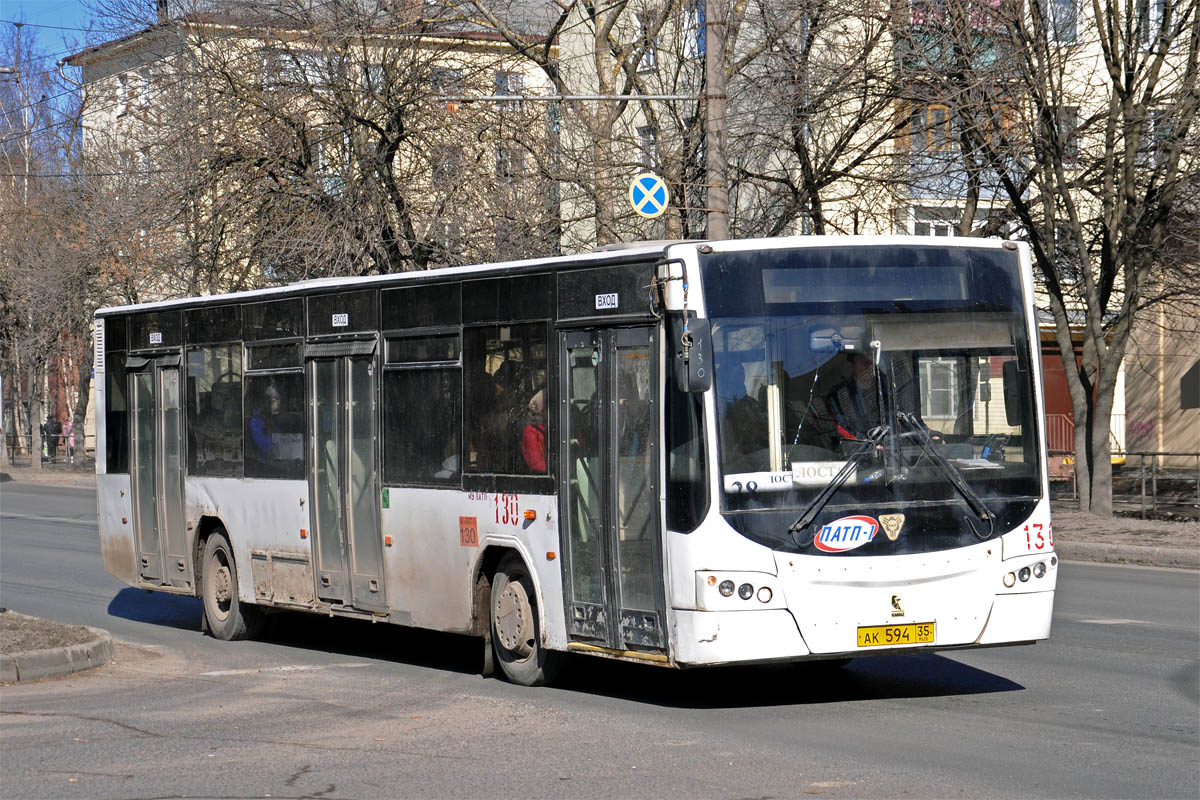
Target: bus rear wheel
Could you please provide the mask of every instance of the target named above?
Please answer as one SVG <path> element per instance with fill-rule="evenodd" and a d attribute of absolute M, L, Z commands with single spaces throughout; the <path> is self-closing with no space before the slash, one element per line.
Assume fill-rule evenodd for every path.
<path fill-rule="evenodd" d="M 523 560 L 516 553 L 510 553 L 501 560 L 492 582 L 490 606 L 492 638 L 496 659 L 507 679 L 517 685 L 536 686 L 551 683 L 561 670 L 564 654 L 547 650 L 542 646 L 537 602 L 532 580 Z"/>
<path fill-rule="evenodd" d="M 214 637 L 223 640 L 238 640 L 254 637 L 261 629 L 264 618 L 261 610 L 240 602 L 237 589 L 238 583 L 236 566 L 231 546 L 224 533 L 214 532 L 206 540 L 203 556 L 203 609 L 208 628 Z"/>

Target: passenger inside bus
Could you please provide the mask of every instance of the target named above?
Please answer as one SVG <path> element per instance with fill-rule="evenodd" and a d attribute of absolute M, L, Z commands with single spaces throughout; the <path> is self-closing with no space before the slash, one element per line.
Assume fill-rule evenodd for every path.
<path fill-rule="evenodd" d="M 251 446 L 249 455 L 253 459 L 262 463 L 273 459 L 273 437 L 279 433 L 279 414 L 281 406 L 280 394 L 274 383 L 269 383 L 266 388 L 261 402 L 253 408 L 249 424 Z"/>
<path fill-rule="evenodd" d="M 547 474 L 546 457 L 546 436 L 545 393 L 544 389 L 539 389 L 528 404 L 526 421 L 521 435 L 520 450 L 525 470 L 534 474 Z"/>

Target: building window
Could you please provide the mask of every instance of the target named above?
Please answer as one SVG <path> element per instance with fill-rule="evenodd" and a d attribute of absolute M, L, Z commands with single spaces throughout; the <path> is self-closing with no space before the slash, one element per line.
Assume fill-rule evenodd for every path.
<path fill-rule="evenodd" d="M 943 24 L 945 20 L 945 0 L 912 0 L 910 7 L 910 21 L 913 26 L 931 26 Z"/>
<path fill-rule="evenodd" d="M 498 109 L 503 112 L 510 111 L 519 111 L 522 107 L 522 96 L 524 89 L 523 75 L 519 73 L 502 71 L 495 74 L 495 95 L 512 99 L 498 101 Z"/>
<path fill-rule="evenodd" d="M 1082 270 L 1081 255 L 1075 239 L 1066 225 L 1056 225 L 1054 230 L 1055 236 L 1055 262 L 1058 272 L 1059 282 L 1065 285 L 1072 285 L 1078 282 Z"/>
<path fill-rule="evenodd" d="M 951 115 L 948 107 L 938 104 L 918 105 L 908 107 L 906 112 L 902 106 L 900 113 L 907 114 L 907 124 L 898 137 L 896 146 L 898 150 L 931 151 L 943 151 L 953 148 L 955 143 L 951 130 Z"/>
<path fill-rule="evenodd" d="M 496 157 L 496 174 L 498 178 L 513 178 L 520 177 L 524 171 L 524 153 L 515 142 L 502 142 L 497 146 Z"/>
<path fill-rule="evenodd" d="M 332 127 L 319 127 L 311 129 L 307 132 L 307 162 L 312 175 L 324 191 L 328 194 L 340 195 L 345 189 L 345 172 L 349 164 L 349 138 L 345 131 Z"/>
<path fill-rule="evenodd" d="M 463 78 L 461 70 L 444 68 L 433 68 L 430 74 L 430 82 L 432 93 L 440 98 L 444 96 L 457 97 L 463 95 Z"/>
<path fill-rule="evenodd" d="M 653 126 L 646 126 L 637 128 L 637 156 L 639 166 L 646 169 L 654 169 L 658 163 L 657 142 L 657 132 Z"/>
<path fill-rule="evenodd" d="M 434 145 L 430 151 L 431 171 L 432 181 L 435 186 L 445 186 L 456 185 L 461 181 L 463 174 L 463 148 L 459 145 Z"/>
<path fill-rule="evenodd" d="M 686 7 L 682 20 L 682 27 L 681 36 L 683 57 L 690 59 L 703 58 L 705 54 L 706 36 L 706 0 L 690 0 Z"/>
<path fill-rule="evenodd" d="M 1044 13 L 1046 17 L 1044 22 L 1050 40 L 1061 44 L 1074 44 L 1077 39 L 1077 25 L 1078 11 L 1076 5 L 1077 0 L 1046 0 L 1047 4 Z"/>
<path fill-rule="evenodd" d="M 1058 149 L 1065 165 L 1073 165 L 1077 163 L 1079 158 L 1078 131 L 1080 122 L 1079 117 L 1080 108 L 1073 106 L 1061 106 L 1055 109 L 1056 127 Z"/>
<path fill-rule="evenodd" d="M 639 12 L 637 16 L 637 22 L 639 42 L 642 52 L 638 67 L 639 72 L 653 71 L 657 65 L 657 39 L 651 32 L 658 24 L 653 14 L 646 12 Z"/>
<path fill-rule="evenodd" d="M 923 389 L 921 401 L 922 407 L 922 416 L 932 418 L 955 418 L 958 412 L 958 360 L 939 358 L 932 359 L 922 358 L 920 362 L 920 378 Z"/>
<path fill-rule="evenodd" d="M 917 236 L 957 236 L 957 209 L 949 208 L 932 208 L 919 206 L 908 209 L 898 209 L 895 215 L 897 230 Z"/>
<path fill-rule="evenodd" d="M 122 116 L 128 111 L 128 103 L 130 95 L 130 82 L 128 74 L 122 73 L 117 75 L 118 86 L 115 107 L 115 111 L 117 118 Z"/>
<path fill-rule="evenodd" d="M 1180 381 L 1180 395 L 1181 409 L 1200 409 L 1200 361 L 1197 361 L 1183 376 Z"/>
<path fill-rule="evenodd" d="M 1148 47 L 1154 44 L 1159 35 L 1167 0 L 1144 0 L 1138 7 L 1139 18 L 1138 23 L 1141 30 L 1143 43 Z"/>

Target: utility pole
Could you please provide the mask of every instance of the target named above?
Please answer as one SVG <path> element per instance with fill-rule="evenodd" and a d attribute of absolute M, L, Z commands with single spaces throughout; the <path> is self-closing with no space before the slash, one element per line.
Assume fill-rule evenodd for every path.
<path fill-rule="evenodd" d="M 727 141 L 727 72 L 726 62 L 727 0 L 705 0 L 705 83 L 706 89 L 705 140 L 707 199 L 707 239 L 722 240 L 729 238 L 729 213 Z"/>

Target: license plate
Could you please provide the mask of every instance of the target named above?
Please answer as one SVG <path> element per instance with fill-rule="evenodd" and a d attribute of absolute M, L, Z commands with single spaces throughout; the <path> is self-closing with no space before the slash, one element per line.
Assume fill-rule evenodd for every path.
<path fill-rule="evenodd" d="M 857 641 L 858 647 L 867 647 L 890 646 L 934 643 L 935 633 L 935 622 L 896 625 L 866 626 L 857 628 Z"/>

